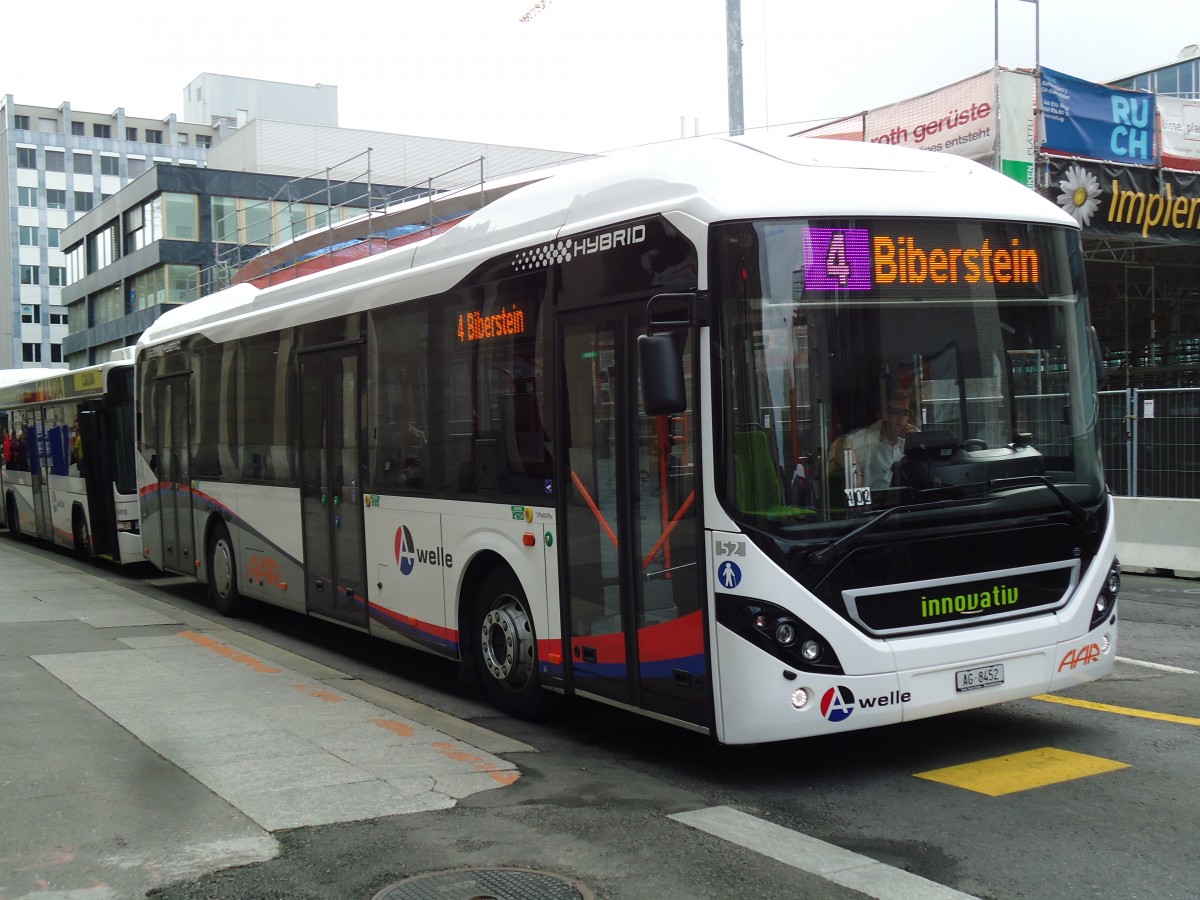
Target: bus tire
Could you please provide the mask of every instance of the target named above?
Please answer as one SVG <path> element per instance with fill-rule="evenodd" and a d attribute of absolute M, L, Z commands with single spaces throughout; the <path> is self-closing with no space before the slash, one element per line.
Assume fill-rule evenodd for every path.
<path fill-rule="evenodd" d="M 6 495 L 5 510 L 8 533 L 11 538 L 15 540 L 20 540 L 22 536 L 21 534 L 20 523 L 17 513 L 14 495 L 10 493 Z"/>
<path fill-rule="evenodd" d="M 223 521 L 219 521 L 212 528 L 208 539 L 206 558 L 208 595 L 214 607 L 225 616 L 235 617 L 245 614 L 249 601 L 239 592 L 238 585 L 235 551 L 227 528 Z"/>
<path fill-rule="evenodd" d="M 91 562 L 94 557 L 92 544 L 86 517 L 83 512 L 82 508 L 77 505 L 72 510 L 72 526 L 73 548 L 75 556 L 82 562 Z"/>
<path fill-rule="evenodd" d="M 482 580 L 475 606 L 473 621 L 478 667 L 489 700 L 502 711 L 517 718 L 535 719 L 546 711 L 548 695 L 541 687 L 538 671 L 536 636 L 527 601 L 515 575 L 506 568 L 495 568 Z"/>

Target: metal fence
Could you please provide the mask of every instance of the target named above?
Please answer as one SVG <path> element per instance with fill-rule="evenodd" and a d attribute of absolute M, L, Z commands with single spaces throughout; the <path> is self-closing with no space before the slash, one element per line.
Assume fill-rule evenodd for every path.
<path fill-rule="evenodd" d="M 1119 496 L 1200 499 L 1200 388 L 1156 389 L 1129 388 L 1124 390 L 1100 392 L 1099 432 L 1107 481 L 1113 492 Z"/>

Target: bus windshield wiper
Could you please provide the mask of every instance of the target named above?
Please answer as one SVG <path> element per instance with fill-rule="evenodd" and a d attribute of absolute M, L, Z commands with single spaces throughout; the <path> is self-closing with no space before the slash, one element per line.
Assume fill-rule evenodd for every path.
<path fill-rule="evenodd" d="M 987 482 L 990 494 L 996 490 L 1017 487 L 1044 487 L 1054 494 L 1064 508 L 1069 511 L 1079 524 L 1089 533 L 1094 531 L 1097 526 L 1095 514 L 1086 509 L 1060 489 L 1047 475 L 1020 476 L 996 479 Z"/>
<path fill-rule="evenodd" d="M 903 504 L 889 507 L 825 546 L 808 553 L 807 560 L 814 565 L 820 567 L 841 556 L 863 536 L 875 528 L 896 512 L 926 511 L 956 506 L 971 501 L 965 497 L 955 499 L 921 503 Z"/>
<path fill-rule="evenodd" d="M 888 508 L 820 549 L 807 553 L 807 560 L 812 564 L 819 567 L 824 565 L 842 554 L 846 545 L 856 541 L 861 536 L 888 518 L 896 511 L 907 507 L 898 506 Z"/>

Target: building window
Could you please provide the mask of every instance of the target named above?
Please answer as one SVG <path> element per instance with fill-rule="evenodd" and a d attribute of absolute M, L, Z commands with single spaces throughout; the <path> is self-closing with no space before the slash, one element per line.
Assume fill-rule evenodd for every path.
<path fill-rule="evenodd" d="M 163 132 L 158 129 L 146 129 L 146 141 L 149 143 L 158 144 L 162 144 L 163 142 L 162 138 Z"/>
<path fill-rule="evenodd" d="M 96 295 L 92 302 L 92 312 L 90 326 L 98 325 L 122 318 L 126 314 L 122 298 L 121 287 L 113 286 Z"/>
<path fill-rule="evenodd" d="M 35 304 L 23 304 L 21 307 L 21 320 L 22 324 L 40 324 L 41 319 L 40 314 L 40 306 Z"/>
<path fill-rule="evenodd" d="M 40 283 L 39 274 L 39 265 L 20 265 L 20 283 L 27 285 L 36 285 Z"/>
<path fill-rule="evenodd" d="M 238 223 L 237 200 L 231 197 L 211 196 L 211 205 L 212 239 L 217 242 L 238 243 Z"/>
<path fill-rule="evenodd" d="M 139 157 L 131 156 L 127 158 L 128 176 L 131 179 L 143 174 L 146 169 L 146 161 L 144 157 Z"/>
<path fill-rule="evenodd" d="M 50 344 L 51 356 L 51 363 L 59 363 L 63 362 L 62 344 Z"/>
<path fill-rule="evenodd" d="M 118 257 L 118 229 L 116 223 L 113 223 L 90 236 L 88 240 L 89 244 L 88 263 L 87 272 L 95 272 L 112 264 Z"/>
<path fill-rule="evenodd" d="M 183 147 L 189 146 L 189 135 L 186 133 L 178 133 L 177 138 L 177 145 Z"/>
<path fill-rule="evenodd" d="M 17 164 L 18 168 L 33 169 L 37 169 L 36 148 L 24 147 L 17 147 Z"/>
<path fill-rule="evenodd" d="M 39 117 L 38 122 L 38 131 L 42 133 L 51 134 L 56 134 L 60 133 L 58 120 L 54 118 Z"/>
<path fill-rule="evenodd" d="M 134 308 L 143 309 L 163 304 L 166 296 L 165 283 L 165 272 L 163 266 L 139 274 L 134 279 L 133 294 L 131 298 Z"/>
<path fill-rule="evenodd" d="M 48 266 L 49 286 L 66 286 L 67 282 L 66 277 L 66 268 L 62 266 Z"/>
<path fill-rule="evenodd" d="M 135 127 L 126 127 L 126 141 L 138 141 L 138 129 Z"/>
<path fill-rule="evenodd" d="M 115 176 L 119 175 L 119 157 L 106 155 L 101 155 L 100 159 L 101 163 L 101 174 Z"/>
<path fill-rule="evenodd" d="M 71 122 L 71 134 L 78 136 L 83 136 L 85 133 L 85 123 L 76 121 Z"/>
<path fill-rule="evenodd" d="M 21 207 L 36 208 L 38 204 L 37 197 L 37 189 L 33 187 L 18 187 L 18 205 Z"/>
<path fill-rule="evenodd" d="M 54 227 L 47 227 L 47 247 L 52 248 L 60 248 L 60 237 L 62 229 Z"/>
<path fill-rule="evenodd" d="M 97 123 L 93 125 L 93 136 L 99 138 L 111 139 L 111 124 L 101 124 Z"/>
<path fill-rule="evenodd" d="M 76 151 L 72 153 L 73 163 L 73 170 L 75 174 L 84 174 L 89 175 L 93 173 L 93 159 L 91 153 L 83 153 Z"/>
<path fill-rule="evenodd" d="M 45 170 L 48 172 L 65 172 L 65 151 L 61 150 L 53 150 L 47 149 L 45 152 Z"/>
<path fill-rule="evenodd" d="M 165 193 L 162 195 L 165 219 L 164 237 L 176 240 L 198 240 L 198 199 L 196 195 L 187 194 Z"/>
<path fill-rule="evenodd" d="M 14 115 L 14 128 L 17 130 L 29 130 L 30 126 L 30 120 L 28 115 Z"/>
<path fill-rule="evenodd" d="M 246 207 L 245 212 L 245 222 L 244 243 L 251 244 L 270 244 L 271 238 L 271 201 L 263 201 Z"/>
<path fill-rule="evenodd" d="M 196 147 L 207 149 L 212 147 L 212 137 L 208 135 L 196 135 Z"/>
<path fill-rule="evenodd" d="M 51 325 L 66 325 L 68 322 L 68 314 L 65 312 L 52 312 L 50 313 L 49 320 Z"/>
<path fill-rule="evenodd" d="M 38 226 L 26 225 L 19 225 L 19 245 L 26 246 L 34 247 L 38 246 Z"/>
<path fill-rule="evenodd" d="M 167 272 L 168 290 L 167 301 L 173 303 L 179 303 L 188 302 L 195 299 L 199 296 L 199 267 L 182 265 L 167 265 Z"/>
<path fill-rule="evenodd" d="M 34 343 L 22 343 L 22 358 L 23 362 L 41 362 L 41 348 L 40 344 Z"/>
<path fill-rule="evenodd" d="M 86 265 L 87 252 L 85 243 L 79 243 L 70 249 L 66 254 L 66 260 L 68 272 L 68 283 L 73 284 L 81 279 L 87 274 Z"/>
<path fill-rule="evenodd" d="M 92 209 L 93 201 L 93 197 L 91 191 L 74 191 L 74 208 L 76 212 L 86 212 Z"/>
<path fill-rule="evenodd" d="M 65 210 L 67 208 L 66 191 L 61 189 L 46 189 L 46 205 L 48 209 L 61 209 Z"/>

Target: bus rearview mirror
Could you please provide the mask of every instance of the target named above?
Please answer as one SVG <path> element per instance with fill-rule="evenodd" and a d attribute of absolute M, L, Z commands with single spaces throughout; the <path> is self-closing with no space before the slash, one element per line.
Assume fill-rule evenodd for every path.
<path fill-rule="evenodd" d="M 686 409 L 686 390 L 684 378 L 682 351 L 670 333 L 653 335 L 640 335 L 637 340 L 642 382 L 643 407 L 646 415 L 663 415 L 680 413 Z"/>

